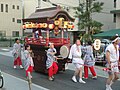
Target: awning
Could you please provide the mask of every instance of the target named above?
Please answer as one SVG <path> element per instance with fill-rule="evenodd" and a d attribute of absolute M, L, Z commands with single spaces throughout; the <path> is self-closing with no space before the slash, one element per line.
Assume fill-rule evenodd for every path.
<path fill-rule="evenodd" d="M 120 14 L 120 9 L 116 10 L 113 10 L 109 12 L 115 14 Z"/>
<path fill-rule="evenodd" d="M 104 31 L 103 33 L 99 33 L 92 36 L 94 37 L 103 38 L 109 38 L 116 35 L 117 33 L 120 37 L 120 29 L 114 29 L 106 31 Z"/>

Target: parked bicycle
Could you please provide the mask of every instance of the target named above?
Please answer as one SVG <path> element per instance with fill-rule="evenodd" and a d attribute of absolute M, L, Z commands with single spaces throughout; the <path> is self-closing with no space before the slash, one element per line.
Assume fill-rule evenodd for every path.
<path fill-rule="evenodd" d="M 3 74 L 2 73 L 0 69 L 0 88 L 2 88 L 4 84 Z"/>

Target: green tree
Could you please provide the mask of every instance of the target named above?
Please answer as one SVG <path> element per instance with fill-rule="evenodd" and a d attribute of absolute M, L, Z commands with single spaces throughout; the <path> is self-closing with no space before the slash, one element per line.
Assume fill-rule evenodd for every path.
<path fill-rule="evenodd" d="M 79 30 L 84 29 L 86 30 L 85 37 L 87 36 L 89 37 L 86 37 L 90 39 L 92 34 L 97 33 L 99 33 L 101 29 L 101 27 L 104 25 L 102 23 L 95 20 L 93 20 L 92 15 L 94 13 L 100 13 L 103 9 L 103 7 L 101 7 L 105 4 L 103 2 L 99 2 L 96 0 L 83 0 L 83 2 L 80 2 L 80 0 L 79 1 L 79 6 L 75 8 L 76 12 L 75 10 L 75 18 L 76 16 L 79 20 L 78 21 L 78 28 Z"/>

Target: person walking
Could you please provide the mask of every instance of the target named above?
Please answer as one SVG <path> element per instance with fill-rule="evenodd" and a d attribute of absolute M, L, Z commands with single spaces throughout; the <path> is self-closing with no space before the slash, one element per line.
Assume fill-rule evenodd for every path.
<path fill-rule="evenodd" d="M 84 78 L 87 79 L 88 79 L 88 68 L 89 68 L 93 76 L 92 78 L 95 79 L 97 79 L 97 77 L 94 66 L 95 62 L 95 59 L 93 55 L 93 49 L 92 42 L 90 41 L 88 41 L 88 44 L 85 48 L 84 46 L 85 51 L 84 62 L 85 67 L 84 65 Z"/>
<path fill-rule="evenodd" d="M 107 64 L 107 68 L 109 68 L 108 75 L 109 75 L 107 80 L 106 83 L 106 90 L 112 90 L 111 86 L 115 81 L 119 79 L 118 75 L 119 69 L 118 70 L 119 58 L 119 46 L 118 45 L 119 41 L 119 37 L 114 37 L 112 43 L 111 44 L 107 46 L 106 51 L 106 56 Z"/>
<path fill-rule="evenodd" d="M 82 80 L 82 68 L 84 63 L 81 57 L 82 54 L 81 49 L 81 43 L 79 39 L 77 39 L 74 45 L 71 46 L 69 56 L 69 57 L 67 58 L 72 59 L 72 63 L 73 63 L 76 69 L 75 68 L 75 72 L 72 78 L 72 79 L 76 84 L 77 81 L 76 76 L 79 75 L 79 82 L 82 83 L 86 83 L 86 82 Z"/>
<path fill-rule="evenodd" d="M 26 75 L 28 78 L 28 74 L 30 71 L 30 78 L 32 78 L 32 74 L 31 76 L 33 69 L 34 65 L 32 57 L 33 55 L 32 54 L 32 50 L 30 49 L 30 45 L 26 45 L 25 47 L 25 51 L 23 53 L 24 57 L 23 62 L 24 60 L 24 67 L 26 71 Z"/>
<path fill-rule="evenodd" d="M 21 67 L 19 68 L 23 68 L 21 58 L 21 50 L 22 46 L 18 38 L 15 39 L 15 44 L 13 45 L 13 49 L 12 53 L 14 58 L 14 69 L 18 68 L 16 67 L 19 66 Z"/>
<path fill-rule="evenodd" d="M 51 81 L 55 80 L 54 79 L 54 75 L 57 73 L 58 69 L 57 60 L 56 62 L 57 57 L 55 55 L 57 52 L 55 48 L 54 49 L 54 44 L 53 43 L 49 43 L 49 49 L 47 50 L 47 54 L 46 67 L 48 70 L 48 74 L 49 78 L 47 78 Z"/>

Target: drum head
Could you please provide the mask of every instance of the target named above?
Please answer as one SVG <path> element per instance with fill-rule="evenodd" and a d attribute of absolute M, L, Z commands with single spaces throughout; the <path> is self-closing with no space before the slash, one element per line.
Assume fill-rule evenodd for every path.
<path fill-rule="evenodd" d="M 61 46 L 60 50 L 60 54 L 62 58 L 67 58 L 69 53 L 69 50 L 67 46 L 63 45 L 64 46 Z"/>

